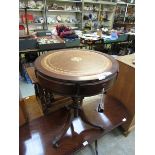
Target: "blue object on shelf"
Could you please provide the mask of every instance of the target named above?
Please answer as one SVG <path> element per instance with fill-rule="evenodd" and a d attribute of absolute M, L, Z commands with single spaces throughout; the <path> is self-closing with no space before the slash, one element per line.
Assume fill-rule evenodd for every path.
<path fill-rule="evenodd" d="M 22 74 L 24 78 L 24 79 L 28 84 L 31 83 L 32 83 L 32 82 L 28 74 L 27 73 L 26 69 L 24 64 L 23 63 L 22 70 Z"/>
<path fill-rule="evenodd" d="M 111 40 L 117 40 L 118 38 L 118 36 L 116 32 L 112 32 L 111 35 L 110 41 Z"/>

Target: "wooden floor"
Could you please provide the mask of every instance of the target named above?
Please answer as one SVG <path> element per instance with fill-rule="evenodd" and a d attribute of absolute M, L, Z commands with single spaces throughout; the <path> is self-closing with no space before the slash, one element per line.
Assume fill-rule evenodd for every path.
<path fill-rule="evenodd" d="M 26 124 L 20 128 L 20 155 L 70 155 L 77 151 L 85 146 L 85 142 L 91 143 L 113 129 L 122 124 L 127 117 L 127 112 L 125 108 L 116 100 L 110 97 L 106 96 L 104 99 L 105 109 L 104 113 L 97 113 L 96 109 L 100 101 L 99 98 L 93 101 L 89 101 L 83 104 L 83 108 L 85 113 L 87 117 L 91 122 L 101 126 L 106 130 L 102 131 L 99 129 L 93 128 L 85 123 L 79 118 L 74 119 L 72 125 L 68 130 L 65 136 L 60 142 L 60 147 L 56 149 L 52 146 L 52 141 L 57 134 L 58 136 L 65 123 L 69 112 L 65 109 L 61 109 L 47 116 L 41 116 L 43 115 L 40 110 L 36 110 L 38 106 L 34 104 L 35 103 L 35 97 L 30 97 L 27 101 L 26 105 L 28 105 L 29 113 L 29 120 L 33 120 Z M 34 101 L 29 104 L 28 100 Z M 37 117 L 33 114 L 36 113 Z M 31 104 L 31 109 L 30 107 Z"/>
<path fill-rule="evenodd" d="M 25 111 L 28 118 L 28 120 L 29 122 L 44 115 L 42 110 L 38 103 L 38 102 L 35 95 L 33 96 L 31 96 L 24 98 L 24 103 L 23 107 Z"/>

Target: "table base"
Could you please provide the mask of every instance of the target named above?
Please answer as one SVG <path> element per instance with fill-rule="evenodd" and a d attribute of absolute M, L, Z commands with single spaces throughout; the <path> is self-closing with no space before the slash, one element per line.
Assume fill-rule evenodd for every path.
<path fill-rule="evenodd" d="M 72 123 L 74 119 L 75 118 L 80 117 L 83 122 L 93 127 L 94 128 L 101 129 L 99 130 L 104 130 L 104 128 L 102 126 L 98 125 L 95 124 L 89 121 L 86 116 L 82 108 L 83 98 L 78 97 L 74 97 L 72 98 L 73 102 L 71 105 L 65 107 L 68 112 L 68 115 L 66 123 L 61 131 L 58 136 L 56 136 L 52 142 L 53 146 L 57 148 L 58 146 L 59 148 L 59 142 L 63 137 L 66 133 L 69 128 L 71 127 L 72 132 L 74 132 L 74 129 Z"/>

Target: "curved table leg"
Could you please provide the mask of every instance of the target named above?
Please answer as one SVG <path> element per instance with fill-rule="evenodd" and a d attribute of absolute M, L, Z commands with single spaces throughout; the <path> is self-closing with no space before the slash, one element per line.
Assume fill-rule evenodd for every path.
<path fill-rule="evenodd" d="M 73 109 L 68 109 L 68 110 L 70 113 L 68 116 L 67 120 L 63 128 L 61 133 L 59 133 L 59 135 L 55 137 L 53 141 L 52 142 L 53 146 L 57 148 L 59 147 L 59 142 L 63 136 L 64 136 L 71 125 L 72 123 L 73 118 L 74 120 L 74 113 Z"/>
<path fill-rule="evenodd" d="M 79 114 L 83 122 L 84 122 L 96 128 L 98 128 L 102 130 L 104 130 L 104 128 L 98 125 L 91 123 L 93 122 L 88 121 L 88 120 L 85 114 L 84 115 L 84 111 L 81 109 L 79 109 Z"/>
<path fill-rule="evenodd" d="M 73 102 L 72 106 L 68 107 L 65 108 L 68 110 L 69 114 L 66 122 L 62 130 L 61 129 L 61 133 L 57 136 L 56 136 L 52 142 L 53 146 L 57 148 L 59 147 L 59 143 L 62 138 L 66 133 L 70 126 L 72 130 L 74 133 L 74 128 L 72 125 L 71 127 L 73 119 L 79 116 L 80 118 L 81 116 L 82 121 L 92 126 L 93 127 L 97 128 L 101 130 L 104 130 L 104 128 L 98 125 L 92 123 L 88 121 L 87 117 L 85 115 L 83 110 L 81 109 L 83 108 L 80 108 L 82 105 L 83 98 L 73 98 Z"/>

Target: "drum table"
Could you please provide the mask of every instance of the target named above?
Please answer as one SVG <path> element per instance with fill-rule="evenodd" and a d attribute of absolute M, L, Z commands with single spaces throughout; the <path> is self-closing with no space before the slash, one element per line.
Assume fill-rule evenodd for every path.
<path fill-rule="evenodd" d="M 65 107 L 68 109 L 70 116 L 69 114 L 68 120 L 65 125 L 61 132 L 53 141 L 53 146 L 58 147 L 60 139 L 64 136 L 68 129 L 71 125 L 74 118 L 79 116 L 86 123 L 94 127 L 104 130 L 100 125 L 89 122 L 86 117 L 82 109 L 82 102 L 85 97 L 96 95 L 102 93 L 112 87 L 116 79 L 118 72 L 119 67 L 117 61 L 112 57 L 108 55 L 99 52 L 86 50 L 74 49 L 65 49 L 60 50 L 56 50 L 42 55 L 36 59 L 35 64 L 35 73 L 39 83 L 42 87 L 59 95 L 68 96 L 72 97 L 73 102 L 71 106 Z"/>

